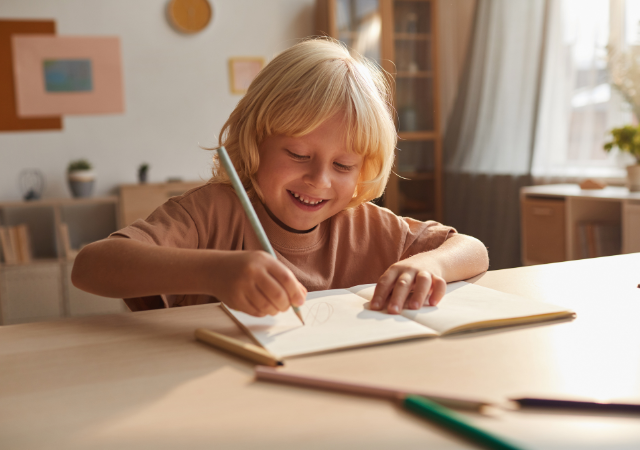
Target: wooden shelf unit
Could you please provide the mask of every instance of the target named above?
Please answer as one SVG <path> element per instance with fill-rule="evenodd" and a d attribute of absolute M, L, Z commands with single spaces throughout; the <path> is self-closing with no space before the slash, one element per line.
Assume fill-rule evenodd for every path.
<path fill-rule="evenodd" d="M 365 25 L 374 18 L 380 21 L 380 35 L 376 44 L 377 50 L 366 50 L 372 55 L 378 55 L 377 62 L 393 79 L 394 91 L 394 106 L 397 112 L 398 143 L 396 164 L 381 202 L 397 214 L 416 218 L 442 220 L 443 213 L 442 196 L 442 139 L 438 114 L 439 100 L 437 45 L 437 0 L 383 0 L 363 2 L 356 0 L 318 0 L 316 4 L 316 25 L 318 34 L 325 34 L 340 40 L 350 47 L 357 41 L 361 30 L 372 28 Z M 430 176 L 415 176 L 410 180 L 404 180 L 396 174 L 423 173 Z M 371 35 L 366 39 L 371 42 Z"/>
<path fill-rule="evenodd" d="M 581 190 L 578 185 L 568 184 L 545 185 L 522 188 L 520 193 L 521 209 L 522 261 L 524 265 L 530 265 L 586 258 L 584 248 L 585 244 L 580 228 L 590 224 L 605 224 L 617 226 L 620 239 L 620 253 L 629 253 L 640 252 L 640 192 L 630 193 L 627 188 L 617 187 L 610 187 L 600 190 Z"/>
<path fill-rule="evenodd" d="M 0 203 L 0 226 L 8 227 L 26 224 L 31 245 L 30 261 L 9 264 L 3 259 L 0 265 L 0 324 L 11 324 L 86 315 L 125 312 L 126 308 L 121 300 L 96 296 L 75 288 L 70 281 L 70 276 L 75 254 L 82 245 L 104 238 L 116 230 L 118 197 L 70 199 L 49 199 L 30 201 Z"/>

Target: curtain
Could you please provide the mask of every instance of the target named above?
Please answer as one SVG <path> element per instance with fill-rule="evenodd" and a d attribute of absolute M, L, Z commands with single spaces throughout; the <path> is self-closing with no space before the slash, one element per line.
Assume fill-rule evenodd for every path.
<path fill-rule="evenodd" d="M 546 48 L 548 4 L 551 0 L 477 0 L 466 65 L 459 85 L 457 98 L 447 125 L 443 144 L 445 157 L 445 222 L 457 228 L 459 232 L 477 237 L 488 246 L 491 270 L 520 266 L 520 227 L 519 188 L 531 184 L 531 167 L 537 132 L 541 89 Z"/>

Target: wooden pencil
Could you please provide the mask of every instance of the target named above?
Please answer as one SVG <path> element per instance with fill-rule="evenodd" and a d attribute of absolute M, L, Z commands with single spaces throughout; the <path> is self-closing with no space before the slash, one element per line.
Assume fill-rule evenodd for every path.
<path fill-rule="evenodd" d="M 220 349 L 264 365 L 271 366 L 284 365 L 275 356 L 263 349 L 253 344 L 243 342 L 206 329 L 199 328 L 195 330 L 195 337 L 199 340 Z"/>
<path fill-rule="evenodd" d="M 360 383 L 356 383 L 285 372 L 267 367 L 257 366 L 255 370 L 256 378 L 260 380 L 276 382 L 314 388 L 381 398 L 392 400 L 401 400 L 410 395 L 419 395 L 445 406 L 460 409 L 472 410 L 480 412 L 485 408 L 494 406 L 489 402 L 477 399 L 471 399 L 437 395 L 433 393 L 393 388 Z"/>

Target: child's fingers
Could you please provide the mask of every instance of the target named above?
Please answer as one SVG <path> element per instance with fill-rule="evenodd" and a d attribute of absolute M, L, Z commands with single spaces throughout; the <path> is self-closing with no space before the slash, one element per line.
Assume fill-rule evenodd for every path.
<path fill-rule="evenodd" d="M 250 287 L 246 297 L 253 307 L 258 310 L 261 314 L 261 316 L 268 315 L 276 315 L 279 311 L 277 307 L 272 300 L 272 298 L 261 289 L 260 285 L 257 284 Z"/>
<path fill-rule="evenodd" d="M 267 315 L 267 313 L 263 312 L 256 308 L 248 297 L 243 295 L 243 299 L 238 304 L 229 305 L 233 308 L 253 316 L 260 317 Z"/>
<path fill-rule="evenodd" d="M 432 287 L 432 275 L 425 271 L 420 271 L 416 274 L 415 281 L 413 291 L 411 298 L 408 305 L 409 309 L 418 309 L 422 307 L 425 301 L 428 297 L 430 291 Z"/>
<path fill-rule="evenodd" d="M 279 310 L 283 311 L 287 310 L 291 305 L 300 306 L 304 304 L 307 292 L 306 290 L 296 278 L 290 270 L 280 262 L 276 261 L 277 265 L 269 268 L 270 275 L 278 282 L 284 293 L 284 303 L 278 304 L 284 308 Z"/>
<path fill-rule="evenodd" d="M 397 279 L 390 299 L 387 306 L 387 312 L 390 314 L 396 314 L 400 312 L 408 296 L 412 289 L 414 282 L 414 276 L 410 273 L 404 271 Z"/>
<path fill-rule="evenodd" d="M 378 281 L 369 307 L 373 310 L 379 310 L 383 308 L 387 300 L 391 294 L 398 275 L 395 270 L 390 269 L 383 274 Z"/>
<path fill-rule="evenodd" d="M 256 283 L 256 287 L 260 292 L 265 301 L 272 305 L 276 312 L 285 311 L 290 307 L 290 303 L 289 296 L 279 280 L 273 277 L 270 271 L 267 275 Z"/>
<path fill-rule="evenodd" d="M 436 306 L 441 300 L 444 296 L 446 292 L 446 283 L 443 278 L 437 277 L 433 277 L 433 283 L 432 290 L 431 294 L 429 298 L 429 304 L 432 306 Z"/>

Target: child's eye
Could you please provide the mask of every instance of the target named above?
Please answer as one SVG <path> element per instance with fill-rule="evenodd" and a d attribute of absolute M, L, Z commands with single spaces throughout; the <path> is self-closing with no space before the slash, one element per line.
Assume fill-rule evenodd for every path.
<path fill-rule="evenodd" d="M 356 166 L 350 165 L 345 165 L 335 162 L 334 161 L 334 165 L 339 169 L 343 171 L 350 171 L 354 167 Z"/>
<path fill-rule="evenodd" d="M 308 159 L 308 156 L 301 155 L 294 153 L 289 150 L 286 150 L 289 156 L 297 160 L 304 160 Z"/>

